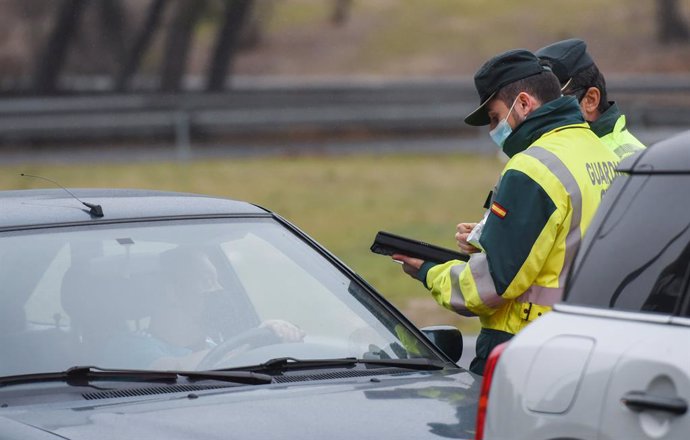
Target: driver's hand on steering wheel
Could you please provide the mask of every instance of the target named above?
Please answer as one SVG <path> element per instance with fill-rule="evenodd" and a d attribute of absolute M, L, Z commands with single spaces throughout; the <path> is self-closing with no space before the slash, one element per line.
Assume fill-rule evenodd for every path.
<path fill-rule="evenodd" d="M 270 319 L 272 320 L 267 320 L 261 323 L 260 328 L 268 328 L 278 337 L 284 342 L 301 342 L 306 335 L 304 331 L 297 326 L 287 321 L 276 319 Z"/>

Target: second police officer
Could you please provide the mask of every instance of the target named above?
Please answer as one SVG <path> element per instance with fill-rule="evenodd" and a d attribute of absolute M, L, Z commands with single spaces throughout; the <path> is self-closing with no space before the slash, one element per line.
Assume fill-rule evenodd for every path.
<path fill-rule="evenodd" d="M 617 154 L 621 159 L 646 147 L 627 129 L 626 119 L 615 102 L 608 100 L 605 78 L 587 51 L 586 43 L 579 39 L 567 39 L 544 47 L 538 50 L 535 55 L 549 64 L 562 85 L 562 92 L 566 95 L 575 96 L 579 103 L 584 117 L 590 124 L 591 128 L 609 148 Z"/>

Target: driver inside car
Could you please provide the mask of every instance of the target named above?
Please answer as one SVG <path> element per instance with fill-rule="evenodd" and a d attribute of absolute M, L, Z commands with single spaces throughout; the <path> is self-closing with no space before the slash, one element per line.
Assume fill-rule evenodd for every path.
<path fill-rule="evenodd" d="M 203 362 L 216 346 L 222 343 L 208 326 L 206 310 L 211 297 L 222 293 L 223 289 L 219 282 L 216 268 L 205 254 L 197 250 L 178 247 L 161 254 L 159 259 L 163 277 L 163 287 L 160 300 L 156 301 L 156 307 L 152 310 L 148 328 L 138 331 L 135 338 L 129 338 L 125 346 L 124 342 L 111 344 L 108 351 L 111 356 L 119 351 L 128 364 L 135 364 L 139 367 L 160 370 L 191 370 L 199 368 L 210 368 L 214 366 L 212 362 Z M 284 320 L 273 319 L 264 321 L 257 327 L 230 338 L 237 341 L 233 349 L 223 353 L 223 358 L 232 356 L 233 352 L 239 352 L 247 348 L 248 343 L 243 343 L 243 335 L 248 341 L 262 338 L 266 344 L 282 342 L 301 342 L 305 335 L 300 328 Z M 121 345 L 120 349 L 126 349 L 126 354 L 117 349 L 114 345 Z"/>

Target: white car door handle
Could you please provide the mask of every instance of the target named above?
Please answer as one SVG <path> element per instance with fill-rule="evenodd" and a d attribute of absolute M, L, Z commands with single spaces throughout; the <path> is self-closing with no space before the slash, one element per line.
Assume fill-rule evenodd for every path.
<path fill-rule="evenodd" d="M 621 398 L 621 402 L 634 411 L 638 412 L 646 410 L 654 410 L 668 412 L 677 415 L 682 415 L 686 413 L 688 408 L 688 404 L 684 399 L 675 397 L 667 397 L 649 394 L 642 391 L 630 391 Z"/>

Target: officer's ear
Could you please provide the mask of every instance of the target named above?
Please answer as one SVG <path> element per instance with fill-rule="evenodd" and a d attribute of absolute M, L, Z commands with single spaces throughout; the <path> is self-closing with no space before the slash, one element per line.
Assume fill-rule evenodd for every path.
<path fill-rule="evenodd" d="M 586 120 L 591 121 L 598 119 L 599 115 L 598 107 L 600 103 L 601 97 L 601 93 L 597 87 L 591 87 L 587 89 L 580 102 L 581 109 L 584 116 Z"/>
<path fill-rule="evenodd" d="M 541 102 L 530 94 L 526 92 L 521 92 L 516 99 L 516 106 L 519 110 L 518 112 L 521 117 L 521 120 L 523 120 L 531 113 L 541 106 Z"/>

